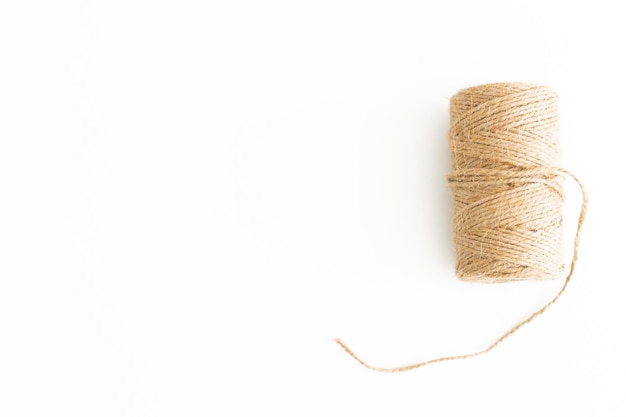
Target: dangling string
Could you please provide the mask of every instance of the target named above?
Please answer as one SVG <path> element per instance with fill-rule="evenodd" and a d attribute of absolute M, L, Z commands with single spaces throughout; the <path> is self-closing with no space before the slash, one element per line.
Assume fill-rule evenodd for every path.
<path fill-rule="evenodd" d="M 513 327 L 488 347 L 480 351 L 463 355 L 442 357 L 400 367 L 389 368 L 372 366 L 358 357 L 349 347 L 338 338 L 334 340 L 352 357 L 363 366 L 374 371 L 389 373 L 396 373 L 410 371 L 434 363 L 448 361 L 467 359 L 479 356 L 488 353 L 516 332 L 522 327 L 541 315 L 560 298 L 566 289 L 574 272 L 578 257 L 579 241 L 581 229 L 586 215 L 588 201 L 588 197 L 584 187 L 580 180 L 570 172 L 561 168 L 553 168 L 557 171 L 572 178 L 579 186 L 582 196 L 582 200 L 580 212 L 578 219 L 577 229 L 575 234 L 573 254 L 569 270 L 562 287 L 555 297 L 541 308 Z"/>

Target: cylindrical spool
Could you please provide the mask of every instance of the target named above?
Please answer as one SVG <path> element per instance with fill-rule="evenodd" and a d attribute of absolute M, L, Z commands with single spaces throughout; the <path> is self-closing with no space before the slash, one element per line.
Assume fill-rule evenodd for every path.
<path fill-rule="evenodd" d="M 456 273 L 461 280 L 496 282 L 526 279 L 553 279 L 563 276 L 562 231 L 562 212 L 563 198 L 561 174 L 552 169 L 559 166 L 560 158 L 558 134 L 558 97 L 555 91 L 547 87 L 523 83 L 497 83 L 477 86 L 458 91 L 450 100 L 450 128 L 448 137 L 451 156 L 451 171 L 448 178 L 453 197 L 453 239 L 456 252 Z"/>

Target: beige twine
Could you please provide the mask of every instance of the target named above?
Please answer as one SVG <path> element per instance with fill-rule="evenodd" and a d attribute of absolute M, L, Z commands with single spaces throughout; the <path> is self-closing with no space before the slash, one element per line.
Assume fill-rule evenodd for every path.
<path fill-rule="evenodd" d="M 397 368 L 382 368 L 369 365 L 352 352 L 339 338 L 335 340 L 347 353 L 364 366 L 375 371 L 396 373 L 416 369 L 431 363 L 470 358 L 489 352 L 523 326 L 542 314 L 563 294 L 573 274 L 578 255 L 579 237 L 587 206 L 587 195 L 581 182 L 571 173 L 559 167 L 558 116 L 558 97 L 554 90 L 541 86 L 522 83 L 498 83 L 478 86 L 459 91 L 450 101 L 450 128 L 448 137 L 451 156 L 451 173 L 447 176 L 453 197 L 453 238 L 456 254 L 456 274 L 462 280 L 474 282 L 503 282 L 528 279 L 555 279 L 563 274 L 562 234 L 563 178 L 569 175 L 578 185 L 583 196 L 574 243 L 573 256 L 563 286 L 553 299 L 540 309 L 512 328 L 485 349 L 471 354 L 443 357 Z"/>

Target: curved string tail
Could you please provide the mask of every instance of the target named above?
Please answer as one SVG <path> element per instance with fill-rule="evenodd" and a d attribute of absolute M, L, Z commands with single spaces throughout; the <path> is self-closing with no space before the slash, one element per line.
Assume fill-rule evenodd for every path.
<path fill-rule="evenodd" d="M 573 179 L 579 187 L 582 195 L 581 207 L 576 231 L 574 241 L 573 255 L 568 273 L 561 288 L 554 298 L 541 308 L 513 327 L 501 336 L 493 343 L 485 349 L 473 353 L 454 356 L 447 356 L 399 367 L 395 367 L 389 368 L 372 366 L 360 358 L 344 343 L 338 338 L 334 340 L 340 346 L 353 358 L 362 365 L 367 368 L 374 371 L 388 373 L 398 373 L 413 370 L 433 363 L 473 358 L 487 353 L 492 350 L 516 332 L 522 327 L 541 315 L 561 297 L 567 287 L 574 272 L 578 257 L 579 241 L 581 229 L 587 212 L 588 198 L 585 188 L 579 179 L 569 171 L 561 168 L 556 168 L 557 171 Z"/>

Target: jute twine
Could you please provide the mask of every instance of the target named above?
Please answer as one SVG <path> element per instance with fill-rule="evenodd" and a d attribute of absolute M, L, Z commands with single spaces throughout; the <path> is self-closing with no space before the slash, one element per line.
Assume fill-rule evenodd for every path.
<path fill-rule="evenodd" d="M 453 197 L 453 238 L 456 254 L 456 274 L 461 280 L 473 282 L 502 282 L 531 279 L 556 279 L 564 274 L 562 244 L 563 178 L 570 177 L 577 183 L 582 193 L 582 201 L 574 243 L 573 256 L 562 287 L 552 300 L 508 331 L 482 351 L 462 355 L 442 357 L 396 368 L 374 367 L 360 359 L 339 339 L 335 340 L 345 351 L 365 367 L 380 372 L 401 372 L 419 368 L 432 363 L 476 357 L 490 351 L 526 324 L 542 314 L 563 294 L 573 274 L 578 257 L 579 237 L 587 206 L 587 196 L 583 185 L 573 174 L 559 167 L 558 112 L 558 97 L 555 91 L 544 86 L 522 83 L 499 83 L 476 86 L 460 91 L 450 100 L 450 127 L 448 137 L 451 156 L 451 171 L 447 178 Z"/>

